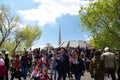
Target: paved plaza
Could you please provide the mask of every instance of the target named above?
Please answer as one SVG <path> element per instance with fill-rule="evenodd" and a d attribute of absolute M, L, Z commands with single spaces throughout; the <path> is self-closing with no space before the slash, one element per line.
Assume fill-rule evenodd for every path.
<path fill-rule="evenodd" d="M 81 77 L 81 80 L 93 80 L 91 77 L 89 72 L 85 72 L 84 74 L 85 75 Z M 27 80 L 30 80 L 30 78 L 31 77 L 27 76 Z M 11 76 L 9 74 L 9 80 Z M 74 78 L 70 80 L 75 80 Z M 68 78 L 67 76 L 67 80 L 69 80 Z M 19 79 L 15 79 L 13 80 L 17 80 Z M 23 80 L 23 79 L 22 78 L 22 80 Z"/>

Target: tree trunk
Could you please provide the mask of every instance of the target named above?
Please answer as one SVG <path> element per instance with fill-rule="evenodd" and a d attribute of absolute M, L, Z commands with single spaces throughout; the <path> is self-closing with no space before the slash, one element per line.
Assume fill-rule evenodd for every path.
<path fill-rule="evenodd" d="M 1 41 L 0 42 L 0 48 L 4 42 L 6 38 L 7 37 L 3 37 Z"/>
<path fill-rule="evenodd" d="M 13 54 L 19 45 L 21 43 L 19 42 L 17 43 L 16 44 L 13 50 L 12 51 Z"/>

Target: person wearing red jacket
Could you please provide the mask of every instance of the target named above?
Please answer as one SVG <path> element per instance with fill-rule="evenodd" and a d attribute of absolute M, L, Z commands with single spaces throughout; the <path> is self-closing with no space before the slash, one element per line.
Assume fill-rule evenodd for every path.
<path fill-rule="evenodd" d="M 44 50 L 42 50 L 42 57 L 40 58 L 39 65 L 41 68 L 41 69 L 45 68 L 48 69 L 49 65 L 49 61 L 47 55 L 46 56 L 46 51 Z"/>
<path fill-rule="evenodd" d="M 4 80 L 4 77 L 6 73 L 6 69 L 4 60 L 1 52 L 0 55 L 0 80 Z"/>
<path fill-rule="evenodd" d="M 42 72 L 38 77 L 38 79 L 43 80 L 50 80 L 49 76 L 47 74 L 47 68 L 43 68 Z"/>
<path fill-rule="evenodd" d="M 30 80 L 32 80 L 33 77 L 35 79 L 33 80 L 37 80 L 37 76 L 39 73 L 39 68 L 37 64 L 36 66 L 32 73 L 31 74 Z"/>
<path fill-rule="evenodd" d="M 20 64 L 19 55 L 17 53 L 15 56 L 15 61 L 14 59 L 13 66 L 14 72 L 12 76 L 11 75 L 11 80 L 15 79 L 13 78 L 15 77 L 19 79 L 20 80 L 21 80 L 21 74 L 19 70 L 20 68 Z"/>

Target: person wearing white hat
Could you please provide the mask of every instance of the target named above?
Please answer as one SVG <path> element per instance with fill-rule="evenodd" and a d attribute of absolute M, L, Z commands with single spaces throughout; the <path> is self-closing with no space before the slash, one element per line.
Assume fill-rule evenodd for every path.
<path fill-rule="evenodd" d="M 101 56 L 101 61 L 102 59 L 104 66 L 103 64 L 104 67 L 105 75 L 111 75 L 112 80 L 116 80 L 115 72 L 116 70 L 116 61 L 114 53 L 110 52 L 110 51 L 109 47 L 105 47 L 104 50 L 105 51 Z"/>
<path fill-rule="evenodd" d="M 4 63 L 3 64 L 5 63 L 1 52 L 0 53 L 0 63 Z"/>
<path fill-rule="evenodd" d="M 104 50 L 106 52 L 110 51 L 109 50 L 109 47 L 105 47 Z"/>

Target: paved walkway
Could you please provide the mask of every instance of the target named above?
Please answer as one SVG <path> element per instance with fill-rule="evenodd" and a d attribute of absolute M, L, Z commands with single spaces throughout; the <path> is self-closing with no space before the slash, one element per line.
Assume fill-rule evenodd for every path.
<path fill-rule="evenodd" d="M 89 72 L 85 72 L 84 74 L 85 75 L 81 77 L 81 80 L 95 80 L 93 79 L 92 79 Z M 26 80 L 30 80 L 29 75 Z M 9 73 L 9 80 L 10 80 L 10 76 L 11 77 Z M 75 80 L 76 79 L 72 79 L 70 80 Z M 67 76 L 67 80 L 69 80 L 68 78 Z M 19 79 L 15 79 L 13 80 L 17 80 Z M 23 80 L 23 79 L 22 78 L 22 80 Z"/>
<path fill-rule="evenodd" d="M 81 80 L 93 80 L 95 79 L 91 78 L 91 76 L 89 72 L 85 72 L 84 75 L 85 76 L 82 76 Z"/>

